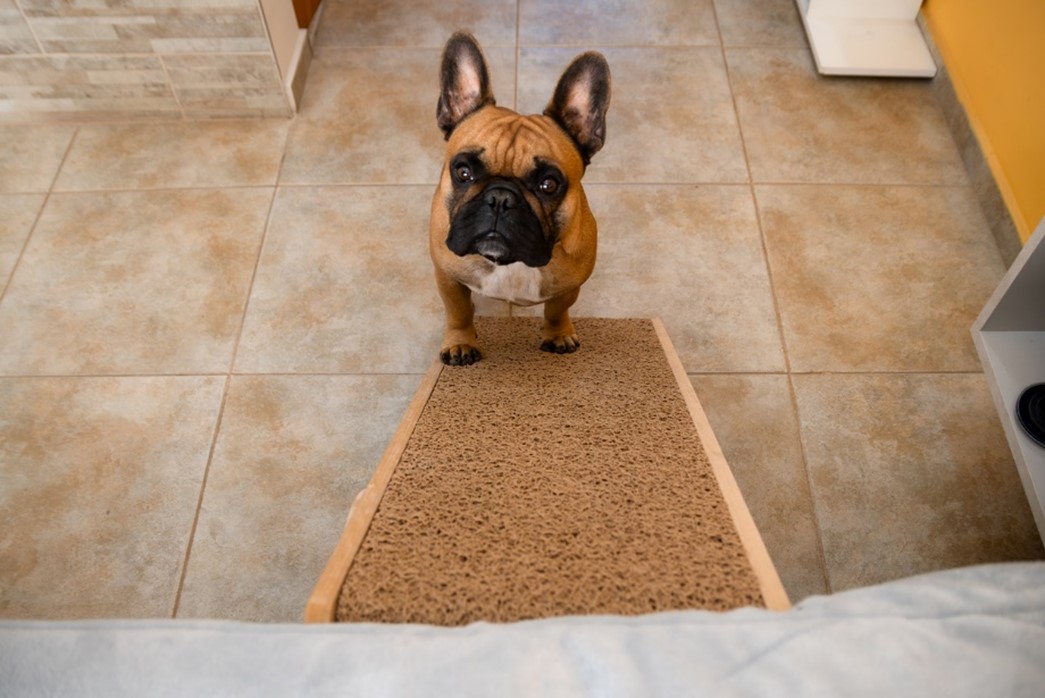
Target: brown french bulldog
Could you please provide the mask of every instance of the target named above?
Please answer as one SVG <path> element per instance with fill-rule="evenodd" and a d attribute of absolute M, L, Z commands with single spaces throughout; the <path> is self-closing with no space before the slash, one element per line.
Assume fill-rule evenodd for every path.
<path fill-rule="evenodd" d="M 568 310 L 595 266 L 598 229 L 580 182 L 591 157 L 603 147 L 610 94 L 610 70 L 603 56 L 593 52 L 581 54 L 566 68 L 543 115 L 523 115 L 495 105 L 486 62 L 479 45 L 472 35 L 459 31 L 450 38 L 443 52 L 437 120 L 447 139 L 445 162 L 431 208 L 430 247 L 438 289 L 446 310 L 446 330 L 439 357 L 447 365 L 468 365 L 480 360 L 471 296 L 473 292 L 519 305 L 545 304 L 541 350 L 566 354 L 580 347 Z"/>

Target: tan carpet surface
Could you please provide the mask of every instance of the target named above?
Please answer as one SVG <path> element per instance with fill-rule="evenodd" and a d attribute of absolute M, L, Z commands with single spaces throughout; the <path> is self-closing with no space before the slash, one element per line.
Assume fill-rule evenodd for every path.
<path fill-rule="evenodd" d="M 576 354 L 554 355 L 539 351 L 538 318 L 480 318 L 479 331 L 484 360 L 470 367 L 444 367 L 416 425 L 344 581 L 337 608 L 337 621 L 418 622 L 453 626 L 479 620 L 508 621 L 572 614 L 635 614 L 673 609 L 724 609 L 764 604 L 757 581 L 651 320 L 579 319 L 576 323 L 582 346 Z"/>

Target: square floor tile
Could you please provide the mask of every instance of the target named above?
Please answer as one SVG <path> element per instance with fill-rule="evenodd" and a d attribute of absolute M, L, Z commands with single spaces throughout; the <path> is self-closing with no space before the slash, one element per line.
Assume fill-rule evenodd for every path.
<path fill-rule="evenodd" d="M 0 374 L 205 373 L 228 371 L 272 195 L 272 189 L 234 189 L 74 194 L 55 194 L 49 199 L 0 308 Z"/>
<path fill-rule="evenodd" d="M 519 4 L 519 40 L 521 45 L 566 45 L 577 46 L 598 45 L 603 46 L 626 45 L 718 45 L 718 36 L 711 0 L 647 0 L 643 2 L 606 2 L 602 0 L 576 0 L 564 3 L 557 0 L 521 0 Z"/>
<path fill-rule="evenodd" d="M 203 377 L 167 377 L 163 378 L 78 378 L 0 379 L 0 518 L 4 521 L 0 541 L 0 618 L 156 617 L 171 615 L 225 380 Z"/>
<path fill-rule="evenodd" d="M 794 0 L 714 0 L 716 14 L 724 46 L 737 46 L 808 47 L 802 22 Z"/>
<path fill-rule="evenodd" d="M 982 374 L 893 374 L 859 375 L 794 375 L 799 415 L 823 543 L 830 586 L 835 591 L 872 584 L 934 570 L 1001 561 L 1045 558 L 1030 509 Z"/>
<path fill-rule="evenodd" d="M 434 186 L 289 188 L 280 188 L 251 298 L 236 364 L 238 372 L 424 372 L 438 352 L 443 320 L 428 251 L 428 220 Z"/>
<path fill-rule="evenodd" d="M 192 187 L 225 187 L 275 184 L 290 123 L 287 119 L 254 119 L 256 120 L 151 124 L 95 125 L 82 127 L 68 156 L 55 186 L 56 190 L 134 189 Z"/>
<path fill-rule="evenodd" d="M 318 48 L 335 47 L 387 47 L 391 46 L 441 48 L 455 31 L 462 29 L 472 32 L 484 47 L 515 45 L 516 31 L 516 2 L 509 0 L 457 0 L 451 3 L 418 3 L 413 0 L 385 0 L 379 3 L 365 2 L 337 2 L 324 5 L 322 20 L 316 37 Z"/>
<path fill-rule="evenodd" d="M 354 496 L 366 486 L 420 381 L 420 376 L 239 376 L 233 377 L 207 482 L 178 612 L 178 617 L 216 617 L 255 621 L 300 622 L 308 597 L 338 541 Z"/>
<path fill-rule="evenodd" d="M 607 118 L 607 138 L 605 148 L 594 156 L 586 181 L 624 183 L 664 183 L 747 182 L 747 173 L 740 137 L 721 52 L 718 48 L 612 48 L 603 50 L 612 74 L 612 96 Z M 519 102 L 524 112 L 541 112 L 550 99 L 561 74 L 578 53 L 577 49 L 551 48 L 525 48 L 521 50 L 519 80 Z"/>
<path fill-rule="evenodd" d="M 4 124 L 0 131 L 0 192 L 28 193 L 49 191 L 76 130 L 74 127 L 65 126 Z"/>
<path fill-rule="evenodd" d="M 797 419 L 786 375 L 705 375 L 690 375 L 692 382 L 763 540 L 793 604 L 806 597 L 827 592 L 817 527 L 801 443 Z"/>
<path fill-rule="evenodd" d="M 280 182 L 298 184 L 435 184 L 439 178 L 445 146 L 435 119 L 439 90 L 440 49 L 332 49 L 319 52 L 312 62 L 304 98 L 292 130 Z M 515 49 L 491 47 L 484 50 L 491 74 L 491 81 L 498 104 L 511 108 L 514 103 Z"/>
<path fill-rule="evenodd" d="M 740 186 L 640 186 L 594 185 L 587 187 L 588 197 L 599 226 L 599 251 L 594 273 L 582 288 L 573 314 L 609 317 L 661 317 L 686 369 L 691 372 L 763 372 L 784 370 L 784 360 L 767 272 L 749 188 Z"/>
<path fill-rule="evenodd" d="M 44 200 L 44 194 L 27 194 L 25 195 L 0 195 L 0 295 L 4 288 L 33 226 Z"/>
<path fill-rule="evenodd" d="M 930 86 L 924 82 L 881 79 L 818 76 L 809 49 L 727 48 L 726 55 L 753 180 L 757 182 L 794 182 L 965 185 L 968 181 L 961 158 Z"/>
<path fill-rule="evenodd" d="M 981 367 L 968 331 L 1004 272 L 1004 265 L 970 188 L 913 187 L 758 186 L 756 193 L 791 366 L 794 371 L 979 371 Z"/>

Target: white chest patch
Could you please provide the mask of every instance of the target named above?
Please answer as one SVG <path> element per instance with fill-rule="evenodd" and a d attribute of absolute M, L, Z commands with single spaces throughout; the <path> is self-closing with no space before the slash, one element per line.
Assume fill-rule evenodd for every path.
<path fill-rule="evenodd" d="M 476 285 L 467 284 L 472 291 L 487 297 L 506 301 L 519 305 L 532 305 L 545 302 L 549 298 L 541 294 L 541 268 L 527 266 L 522 262 L 515 262 L 510 264 L 497 266 Z"/>

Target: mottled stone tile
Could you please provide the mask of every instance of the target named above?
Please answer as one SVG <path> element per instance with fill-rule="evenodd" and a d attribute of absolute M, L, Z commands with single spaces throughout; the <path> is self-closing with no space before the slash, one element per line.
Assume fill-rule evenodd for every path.
<path fill-rule="evenodd" d="M 11 375 L 64 374 L 191 373 L 226 372 L 229 368 L 272 193 L 271 189 L 234 189 L 76 194 L 54 194 L 49 199 L 0 308 L 0 373 Z"/>
<path fill-rule="evenodd" d="M 176 187 L 218 187 L 275 185 L 283 150 L 290 124 L 281 119 L 240 121 L 93 125 L 82 127 L 55 184 L 55 190 L 73 191 L 134 188 L 141 189 Z"/>
<path fill-rule="evenodd" d="M 581 0 L 565 3 L 554 0 L 521 0 L 519 4 L 519 40 L 521 45 L 619 46 L 718 45 L 719 41 L 711 0 L 648 0 L 644 2 Z"/>
<path fill-rule="evenodd" d="M 784 370 L 784 361 L 767 271 L 749 189 L 741 186 L 636 186 L 594 185 L 587 187 L 588 198 L 599 224 L 599 250 L 594 274 L 583 286 L 572 314 L 611 317 L 661 317 L 686 369 L 691 372 L 764 372 Z"/>
<path fill-rule="evenodd" d="M 354 496 L 365 487 L 420 380 L 420 376 L 235 376 L 232 381 L 192 547 L 178 617 L 216 617 L 252 621 L 298 622 L 302 619 L 307 598 L 338 541 Z"/>
<path fill-rule="evenodd" d="M 149 55 L 49 55 L 45 56 L 0 56 L 0 121 L 51 121 L 120 119 L 125 120 L 168 120 L 181 118 L 181 113 L 158 57 Z"/>
<path fill-rule="evenodd" d="M 290 117 L 292 113 L 272 52 L 259 54 L 199 55 L 182 55 L 164 56 L 163 60 L 179 103 L 187 118 L 280 117 Z M 282 151 L 282 142 L 278 148 L 272 148 L 273 154 Z"/>
<path fill-rule="evenodd" d="M 33 31 L 48 53 L 134 54 L 190 52 L 246 52 L 271 50 L 262 17 L 256 3 L 249 0 L 219 0 L 215 2 L 146 1 L 92 2 L 75 1 L 58 3 L 51 0 L 20 0 Z"/>
<path fill-rule="evenodd" d="M 763 540 L 793 604 L 806 597 L 827 592 L 817 526 L 803 454 L 797 418 L 791 397 L 788 376 L 780 374 L 692 375 L 691 380 Z"/>
<path fill-rule="evenodd" d="M 41 52 L 15 0 L 0 0 L 0 55 L 11 54 L 31 54 Z"/>
<path fill-rule="evenodd" d="M 149 378 L 0 378 L 0 517 L 4 522 L 0 540 L 0 618 L 162 617 L 171 614 L 225 381 L 216 377 L 153 377 Z"/>
<path fill-rule="evenodd" d="M 304 96 L 290 136 L 281 182 L 299 184 L 437 183 L 445 147 L 434 116 L 439 91 L 438 74 L 440 55 L 439 49 L 334 49 L 319 52 L 313 60 Z M 485 50 L 490 66 L 492 85 L 499 104 L 510 108 L 514 103 L 515 49 L 495 48 Z"/>
<path fill-rule="evenodd" d="M 1005 271 L 997 249 L 970 188 L 919 187 L 758 186 L 756 192 L 791 368 L 796 371 L 979 371 L 980 364 L 968 330 Z"/>
<path fill-rule="evenodd" d="M 587 175 L 587 181 L 630 183 L 730 183 L 747 181 L 746 163 L 720 48 L 612 48 L 603 50 L 612 72 L 612 96 L 608 116 L 606 145 L 594 158 Z M 549 101 L 559 77 L 579 50 L 558 48 L 525 48 L 521 51 L 519 77 L 519 101 L 522 111 L 541 112 Z"/>
<path fill-rule="evenodd" d="M 360 2 L 339 2 L 325 4 L 316 39 L 316 47 L 382 47 L 441 48 L 454 31 L 464 29 L 472 32 L 484 47 L 503 46 L 514 47 L 516 36 L 516 2 L 509 0 L 458 0 L 452 3 L 419 3 L 408 0 L 386 0 L 380 3 Z"/>
<path fill-rule="evenodd" d="M 75 129 L 68 126 L 30 125 L 5 125 L 0 131 L 0 192 L 16 192 L 20 193 L 47 192 L 51 186 L 75 133 Z"/>
<path fill-rule="evenodd" d="M 427 243 L 427 225 L 433 189 L 425 186 L 373 187 L 282 188 L 277 195 L 265 247 L 255 281 L 236 362 L 237 372 L 424 372 L 437 354 L 443 324 L 442 307 L 437 295 Z"/>
<path fill-rule="evenodd" d="M 831 588 L 838 591 L 940 569 L 1011 560 L 1042 559 L 1045 555 L 983 374 L 794 375 L 798 408 Z"/>
<path fill-rule="evenodd" d="M 809 49 L 727 48 L 726 54 L 753 180 L 757 182 L 792 182 L 966 185 L 967 177 L 959 154 L 929 85 L 921 81 L 818 76 Z"/>
<path fill-rule="evenodd" d="M 807 43 L 801 19 L 794 0 L 713 0 L 723 43 L 727 46 L 807 47 Z"/>
<path fill-rule="evenodd" d="M 2 293 L 44 201 L 44 194 L 34 195 L 0 195 L 0 295 Z"/>
<path fill-rule="evenodd" d="M 180 12 L 209 13 L 219 15 L 225 13 L 243 13 L 257 7 L 256 0 L 106 0 L 102 3 L 95 0 L 18 0 L 28 16 L 52 17 L 64 15 L 79 16 L 128 16 L 135 17 L 152 12 L 160 14 L 176 14 Z"/>

